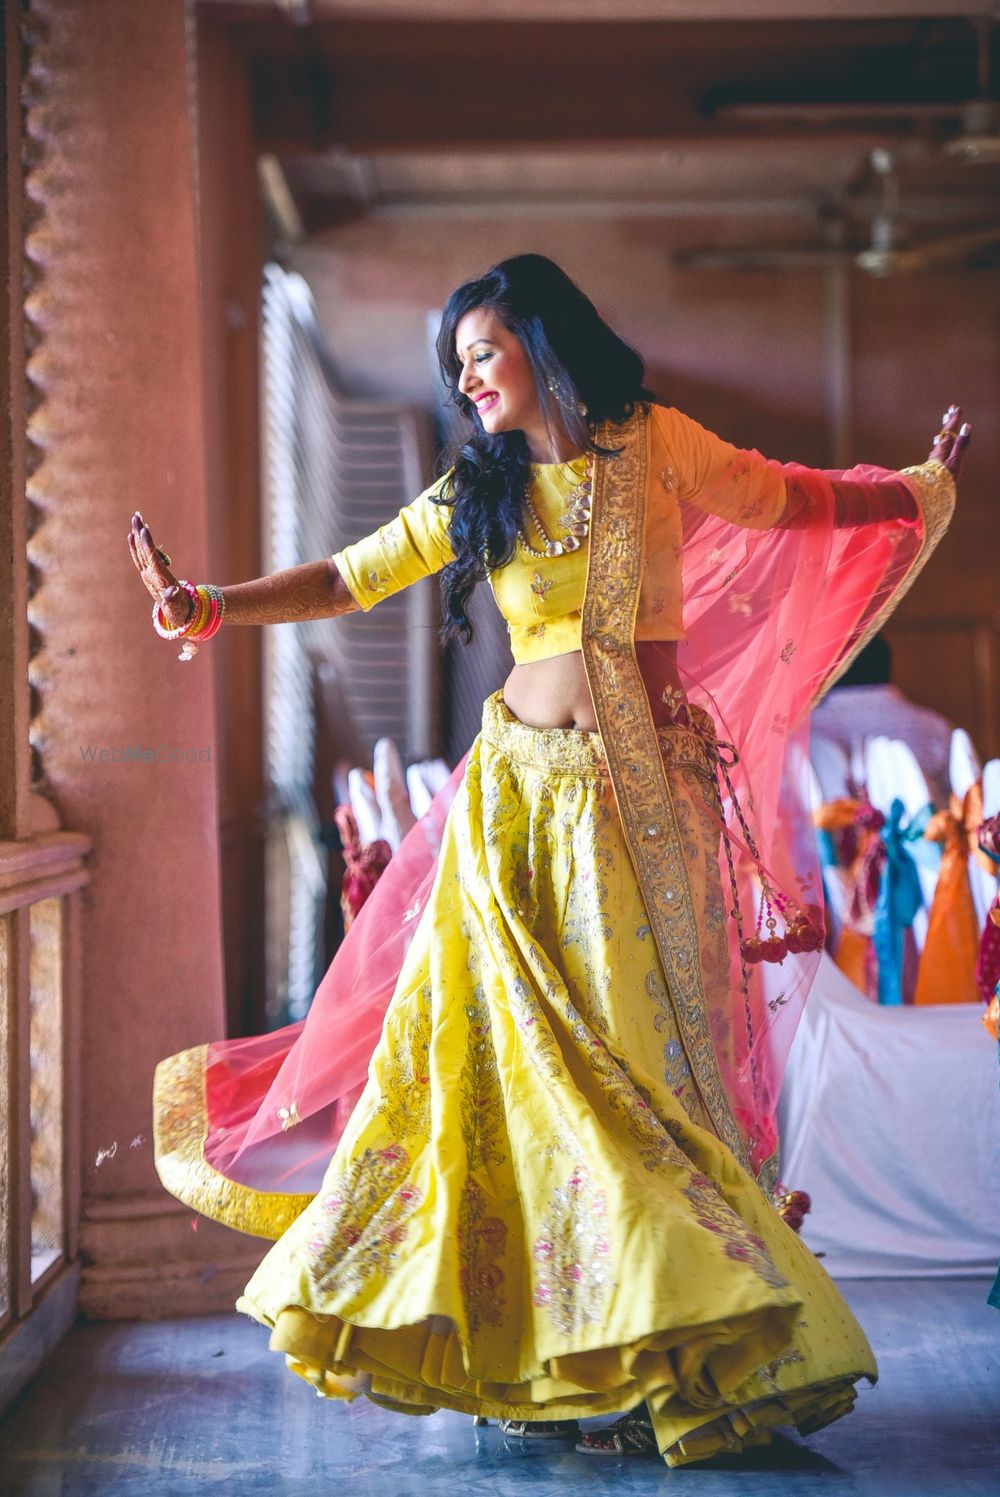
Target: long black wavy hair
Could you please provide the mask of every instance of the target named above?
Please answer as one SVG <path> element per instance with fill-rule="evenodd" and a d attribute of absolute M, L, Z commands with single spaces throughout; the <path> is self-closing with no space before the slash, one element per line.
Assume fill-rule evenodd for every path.
<path fill-rule="evenodd" d="M 462 370 L 456 348 L 456 330 L 462 318 L 473 309 L 491 308 L 522 344 L 533 371 L 540 413 L 550 434 L 564 428 L 576 451 L 602 451 L 593 440 L 593 427 L 606 420 L 621 421 L 653 398 L 643 385 L 645 367 L 640 356 L 605 323 L 590 300 L 554 262 L 539 254 L 524 254 L 501 261 L 481 277 L 465 282 L 452 293 L 445 307 L 436 347 L 443 378 L 450 391 L 450 398 L 465 418 L 468 426 L 443 463 L 453 470 L 437 501 L 453 505 L 449 533 L 455 559 L 442 571 L 443 639 L 460 636 L 469 644 L 474 633 L 465 608 L 476 584 L 512 559 L 531 474 L 527 439 L 521 430 L 488 435 L 472 402 L 457 389 Z"/>

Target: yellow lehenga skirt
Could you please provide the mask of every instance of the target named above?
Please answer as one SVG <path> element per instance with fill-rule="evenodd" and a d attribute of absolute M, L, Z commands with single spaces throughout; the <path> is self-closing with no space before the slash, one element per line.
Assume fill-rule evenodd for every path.
<path fill-rule="evenodd" d="M 864 1335 L 826 1272 L 710 1129 L 688 1068 L 622 832 L 599 736 L 574 730 L 537 730 L 519 723 L 496 695 L 485 704 L 483 725 L 447 823 L 434 889 L 404 963 L 363 1093 L 315 1199 L 266 1255 L 238 1307 L 272 1328 L 271 1345 L 324 1396 L 369 1398 L 415 1415 L 441 1408 L 526 1420 L 587 1416 L 648 1401 L 660 1450 L 670 1466 L 767 1441 L 776 1425 L 815 1430 L 851 1409 L 857 1380 L 877 1373 Z M 692 800 L 686 775 L 671 765 L 671 728 L 660 733 L 673 795 L 688 800 L 714 867 L 718 832 Z"/>

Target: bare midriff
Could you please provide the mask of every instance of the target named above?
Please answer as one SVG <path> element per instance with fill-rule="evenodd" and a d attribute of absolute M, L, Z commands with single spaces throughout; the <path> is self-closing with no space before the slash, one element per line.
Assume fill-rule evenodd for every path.
<path fill-rule="evenodd" d="M 505 682 L 503 696 L 507 708 L 525 725 L 541 728 L 567 728 L 594 732 L 598 726 L 581 650 L 522 665 L 516 665 Z M 682 691 L 677 665 L 677 648 L 674 642 L 637 642 L 637 653 L 647 686 L 654 722 L 660 726 L 669 720 L 669 709 L 662 699 L 664 688 Z"/>

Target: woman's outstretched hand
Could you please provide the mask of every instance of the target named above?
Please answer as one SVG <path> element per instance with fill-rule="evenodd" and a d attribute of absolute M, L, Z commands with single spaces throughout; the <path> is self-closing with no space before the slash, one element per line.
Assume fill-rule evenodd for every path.
<path fill-rule="evenodd" d="M 128 541 L 131 557 L 148 592 L 153 600 L 159 603 L 163 620 L 169 628 L 182 627 L 190 618 L 192 607 L 191 597 L 179 585 L 170 568 L 170 557 L 156 546 L 150 531 L 139 513 L 135 512 L 132 517 Z"/>
<path fill-rule="evenodd" d="M 966 451 L 971 437 L 971 427 L 969 423 L 963 422 L 961 408 L 953 404 L 948 409 L 942 419 L 942 425 L 928 457 L 939 461 L 949 470 L 953 478 L 957 482 Z"/>

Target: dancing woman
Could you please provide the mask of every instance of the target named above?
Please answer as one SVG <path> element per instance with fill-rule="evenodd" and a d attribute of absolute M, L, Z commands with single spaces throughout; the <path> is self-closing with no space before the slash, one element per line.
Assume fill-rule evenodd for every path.
<path fill-rule="evenodd" d="M 441 572 L 446 635 L 472 636 L 466 608 L 474 585 L 487 579 L 508 625 L 515 665 L 503 689 L 485 702 L 481 734 L 436 802 L 403 843 L 335 958 L 305 1022 L 275 1035 L 198 1047 L 158 1067 L 155 1104 L 158 1166 L 167 1188 L 207 1215 L 276 1240 L 238 1305 L 272 1329 L 271 1345 L 324 1396 L 368 1398 L 409 1414 L 444 1407 L 501 1419 L 509 1429 L 564 1434 L 581 1415 L 630 1411 L 579 1449 L 658 1453 L 672 1466 L 766 1442 L 777 1425 L 813 1431 L 851 1409 L 858 1379 L 877 1375 L 869 1344 L 827 1274 L 771 1204 L 777 1165 L 774 1113 L 781 1070 L 822 944 L 819 881 L 801 786 L 809 707 L 884 621 L 945 530 L 969 430 L 953 406 L 925 464 L 898 474 L 870 468 L 826 474 L 735 449 L 644 390 L 642 363 L 551 261 L 528 254 L 503 262 L 450 297 L 437 344 L 443 374 L 467 427 L 449 470 L 392 521 L 332 558 L 221 590 L 179 582 L 138 514 L 129 541 L 162 633 L 194 648 L 220 624 L 274 623 L 365 610 L 421 577 Z"/>

